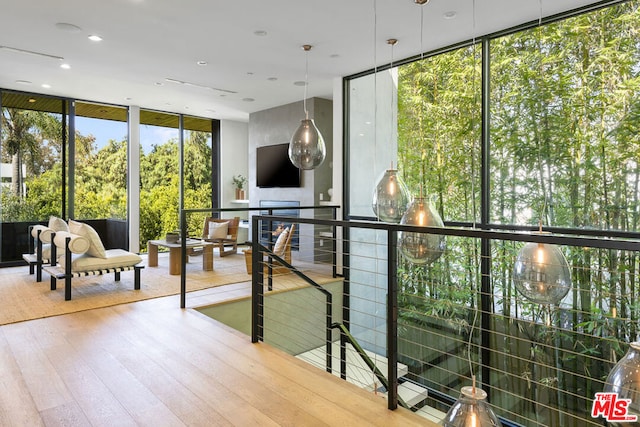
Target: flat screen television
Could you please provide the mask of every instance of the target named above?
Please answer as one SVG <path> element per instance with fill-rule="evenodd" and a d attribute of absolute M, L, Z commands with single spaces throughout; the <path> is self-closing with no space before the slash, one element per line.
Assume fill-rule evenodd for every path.
<path fill-rule="evenodd" d="M 257 187 L 265 188 L 274 187 L 300 187 L 301 183 L 301 177 L 300 170 L 292 164 L 288 156 L 288 143 L 280 144 L 258 147 L 257 152 L 256 161 Z"/>

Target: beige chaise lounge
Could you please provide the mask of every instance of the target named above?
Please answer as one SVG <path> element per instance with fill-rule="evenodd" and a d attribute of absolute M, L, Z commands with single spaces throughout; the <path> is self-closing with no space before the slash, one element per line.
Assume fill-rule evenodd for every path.
<path fill-rule="evenodd" d="M 145 266 L 141 263 L 142 259 L 139 255 L 120 249 L 105 250 L 97 233 L 93 228 L 86 224 L 70 220 L 69 224 L 71 232 L 57 232 L 52 243 L 61 255 L 59 259 L 60 263 L 54 262 L 50 265 L 42 268 L 51 276 L 51 290 L 55 290 L 57 286 L 57 280 L 65 279 L 65 300 L 71 300 L 71 284 L 72 278 L 111 273 L 115 273 L 115 281 L 119 281 L 121 272 L 134 270 L 134 289 L 140 289 L 140 272 Z"/>

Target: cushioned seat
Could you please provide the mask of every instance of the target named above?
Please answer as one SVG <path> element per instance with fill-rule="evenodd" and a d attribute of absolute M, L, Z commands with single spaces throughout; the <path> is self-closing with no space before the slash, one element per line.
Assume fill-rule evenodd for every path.
<path fill-rule="evenodd" d="M 55 290 L 59 279 L 65 279 L 65 300 L 71 300 L 71 278 L 78 277 L 115 273 L 115 281 L 120 281 L 120 272 L 134 270 L 134 289 L 140 289 L 140 270 L 145 267 L 141 263 L 142 259 L 139 255 L 122 249 L 105 249 L 96 231 L 87 224 L 70 221 L 70 232 L 57 232 L 53 239 L 53 244 L 65 254 L 61 257 L 59 266 L 55 262 L 43 269 L 51 275 L 51 290 Z"/>

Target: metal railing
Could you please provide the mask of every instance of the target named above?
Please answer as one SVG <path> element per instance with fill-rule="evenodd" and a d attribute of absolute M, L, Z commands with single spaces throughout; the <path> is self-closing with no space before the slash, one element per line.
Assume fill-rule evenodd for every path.
<path fill-rule="evenodd" d="M 291 292 L 300 288 L 278 289 L 278 277 L 274 291 L 265 290 L 262 255 L 267 247 L 260 248 L 254 237 L 253 318 L 255 327 L 251 340 L 269 342 L 268 335 L 279 334 L 277 342 L 295 342 L 296 356 L 302 357 L 320 339 L 326 361 L 317 365 L 346 379 L 350 376 L 346 343 L 353 345 L 366 367 L 360 367 L 361 385 L 375 392 L 386 391 L 389 409 L 394 409 L 403 399 L 398 389 L 407 384 L 422 387 L 426 394 L 406 403 L 418 413 L 429 405 L 444 412 L 455 399 L 461 386 L 470 384 L 474 373 L 496 411 L 508 425 L 573 426 L 600 425 L 598 420 L 591 419 L 589 411 L 595 392 L 601 391 L 606 374 L 625 347 L 638 333 L 640 277 L 640 242 L 632 235 L 613 237 L 569 235 L 580 231 L 562 230 L 563 234 L 532 234 L 525 230 L 490 230 L 460 227 L 426 228 L 365 221 L 349 221 L 257 215 L 253 217 L 253 228 L 257 231 L 259 222 L 294 221 L 299 224 L 330 227 L 332 236 L 343 236 L 331 245 L 335 272 L 337 256 L 341 257 L 340 292 L 333 294 L 331 309 L 327 308 L 327 301 L 306 293 L 289 301 L 287 306 L 268 309 L 264 302 L 278 292 Z M 568 255 L 575 282 L 568 296 L 559 305 L 541 306 L 530 302 L 518 294 L 511 280 L 511 267 L 519 246 L 525 242 L 559 244 Z M 431 266 L 413 266 L 398 253 L 398 235 L 404 232 L 442 234 L 447 238 L 447 252 Z M 294 317 L 314 311 L 327 319 L 332 312 L 334 329 L 342 329 L 339 354 L 328 347 L 337 337 L 326 333 L 327 321 L 320 322 L 322 333 Z M 308 276 L 316 271 L 316 265 L 308 259 L 294 259 L 287 267 Z M 302 233 L 299 240 L 318 240 L 318 234 Z M 286 327 L 294 327 L 300 322 L 299 332 L 281 332 Z M 376 365 L 383 359 L 387 366 L 385 370 Z"/>

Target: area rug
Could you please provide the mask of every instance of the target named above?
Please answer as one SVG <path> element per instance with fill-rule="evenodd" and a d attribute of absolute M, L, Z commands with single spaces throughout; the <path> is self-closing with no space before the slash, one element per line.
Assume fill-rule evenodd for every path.
<path fill-rule="evenodd" d="M 64 301 L 64 281 L 59 280 L 55 291 L 50 291 L 50 282 L 48 274 L 44 273 L 42 282 L 35 282 L 35 275 L 29 275 L 27 266 L 0 269 L 0 325 L 87 310 L 160 297 L 180 294 L 180 275 L 168 275 L 169 254 L 159 254 L 158 267 L 145 267 L 141 273 L 141 290 L 134 290 L 134 275 L 133 271 L 121 273 L 121 280 L 116 282 L 113 274 L 72 279 L 72 300 Z M 245 259 L 242 253 L 221 258 L 215 252 L 214 259 L 214 271 L 202 272 L 202 261 L 200 257 L 192 257 L 187 266 L 187 292 L 235 283 L 250 281 L 252 277 L 246 273 Z"/>

